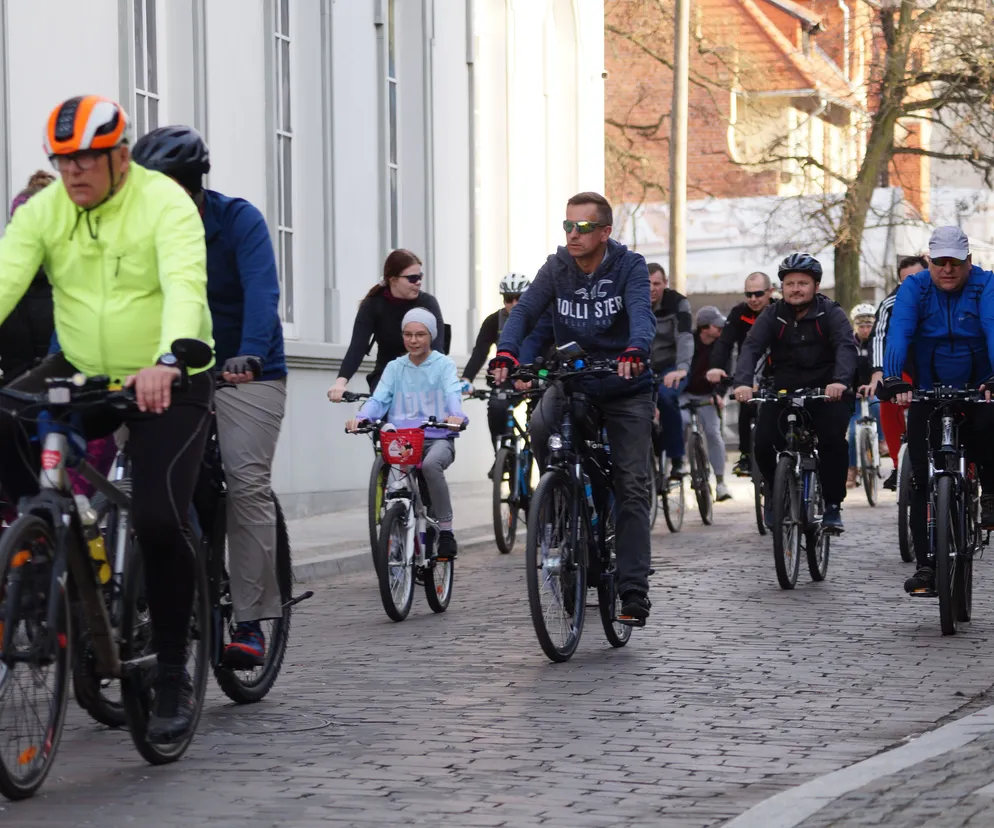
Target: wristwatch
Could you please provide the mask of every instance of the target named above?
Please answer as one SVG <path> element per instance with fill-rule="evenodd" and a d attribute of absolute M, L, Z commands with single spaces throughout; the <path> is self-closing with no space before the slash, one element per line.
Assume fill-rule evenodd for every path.
<path fill-rule="evenodd" d="M 173 353 L 166 353 L 159 357 L 155 365 L 160 365 L 173 368 L 179 368 L 179 360 Z"/>

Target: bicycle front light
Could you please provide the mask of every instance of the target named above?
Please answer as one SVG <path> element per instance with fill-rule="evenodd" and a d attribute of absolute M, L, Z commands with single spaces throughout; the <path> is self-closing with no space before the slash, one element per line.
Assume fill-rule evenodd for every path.
<path fill-rule="evenodd" d="M 563 450 L 563 442 L 561 436 L 557 434 L 552 434 L 548 440 L 548 448 L 553 452 L 558 452 Z"/>

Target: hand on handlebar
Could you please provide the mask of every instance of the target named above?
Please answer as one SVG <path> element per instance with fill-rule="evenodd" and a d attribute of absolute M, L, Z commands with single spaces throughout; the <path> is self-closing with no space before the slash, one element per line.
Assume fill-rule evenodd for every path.
<path fill-rule="evenodd" d="M 328 399 L 332 402 L 337 403 L 342 401 L 342 397 L 348 385 L 348 379 L 343 377 L 339 377 L 331 388 L 327 392 Z"/>
<path fill-rule="evenodd" d="M 687 376 L 687 372 L 684 370 L 675 370 L 667 373 L 663 379 L 663 384 L 668 388 L 674 389 L 677 388 L 681 380 Z"/>
<path fill-rule="evenodd" d="M 825 388 L 825 395 L 828 396 L 831 401 L 839 401 L 847 390 L 847 386 L 842 383 L 830 383 Z"/>
<path fill-rule="evenodd" d="M 461 425 L 465 422 L 464 418 L 458 415 L 451 415 L 445 418 L 445 423 L 451 425 Z"/>
<path fill-rule="evenodd" d="M 515 390 L 521 392 L 526 391 L 531 389 L 534 384 L 530 381 L 514 380 L 513 386 Z"/>
<path fill-rule="evenodd" d="M 368 421 L 364 419 L 354 418 L 347 421 L 345 425 L 346 431 L 352 433 L 356 433 L 360 426 Z"/>
<path fill-rule="evenodd" d="M 162 365 L 156 365 L 142 369 L 135 375 L 127 377 L 125 381 L 125 388 L 134 387 L 137 406 L 142 413 L 151 412 L 157 414 L 161 414 L 171 406 L 171 394 L 173 383 L 182 378 L 183 374 L 179 368 Z"/>
<path fill-rule="evenodd" d="M 748 402 L 753 398 L 754 392 L 753 387 L 744 385 L 737 387 L 734 391 L 734 398 L 740 403 L 744 403 Z"/>
<path fill-rule="evenodd" d="M 723 370 L 718 368 L 714 368 L 707 371 L 706 376 L 707 381 L 713 384 L 719 384 L 722 380 L 727 379 L 727 373 Z"/>

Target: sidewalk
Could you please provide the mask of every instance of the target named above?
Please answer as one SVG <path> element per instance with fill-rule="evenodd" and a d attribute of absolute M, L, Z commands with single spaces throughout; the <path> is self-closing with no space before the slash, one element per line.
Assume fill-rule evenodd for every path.
<path fill-rule="evenodd" d="M 367 506 L 290 521 L 288 527 L 293 557 L 294 573 L 297 581 L 311 581 L 326 577 L 373 569 L 368 533 Z M 492 484 L 488 479 L 479 482 L 451 487 L 454 516 L 455 534 L 461 551 L 485 543 L 495 546 L 492 519 Z M 517 543 L 524 544 L 523 521 L 519 521 L 519 534 Z"/>

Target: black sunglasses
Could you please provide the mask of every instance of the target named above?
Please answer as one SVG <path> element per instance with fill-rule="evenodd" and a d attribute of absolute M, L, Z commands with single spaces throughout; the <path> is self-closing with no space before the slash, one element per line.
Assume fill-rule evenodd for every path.
<path fill-rule="evenodd" d="M 563 220 L 563 228 L 566 233 L 570 233 L 575 229 L 581 234 L 587 234 L 592 232 L 598 227 L 607 226 L 601 223 L 590 221 L 577 221 Z"/>
<path fill-rule="evenodd" d="M 745 291 L 744 294 L 746 298 L 760 298 L 766 294 L 767 290 L 761 290 L 759 291 Z"/>
<path fill-rule="evenodd" d="M 424 279 L 424 273 L 423 272 L 419 273 L 413 274 L 408 274 L 403 276 L 408 282 L 412 284 L 416 284 L 420 282 Z"/>

